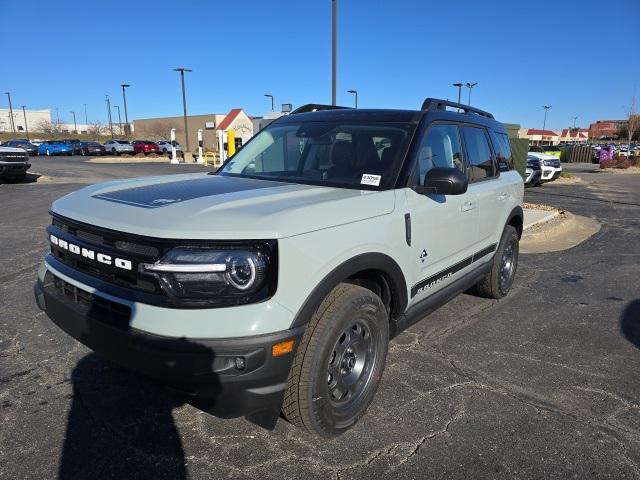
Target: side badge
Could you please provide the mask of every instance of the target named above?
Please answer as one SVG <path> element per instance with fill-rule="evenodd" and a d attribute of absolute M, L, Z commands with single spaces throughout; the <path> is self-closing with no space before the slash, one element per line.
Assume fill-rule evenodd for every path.
<path fill-rule="evenodd" d="M 424 262 L 427 257 L 427 253 L 426 249 L 423 249 L 421 254 L 420 257 L 421 262 L 424 263 Z"/>

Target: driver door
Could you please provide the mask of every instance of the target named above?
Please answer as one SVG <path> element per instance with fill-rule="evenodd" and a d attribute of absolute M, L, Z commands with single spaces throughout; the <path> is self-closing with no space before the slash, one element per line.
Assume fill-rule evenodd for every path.
<path fill-rule="evenodd" d="M 479 210 L 476 195 L 468 191 L 462 195 L 419 194 L 412 189 L 406 189 L 412 232 L 411 247 L 412 282 L 409 305 L 415 304 L 454 281 L 466 272 L 471 263 L 470 259 L 478 245 Z M 433 167 L 455 167 L 466 173 L 466 166 L 464 161 L 460 128 L 454 123 L 433 123 L 421 138 L 416 166 L 419 170 L 420 184 L 424 181 L 425 174 Z"/>

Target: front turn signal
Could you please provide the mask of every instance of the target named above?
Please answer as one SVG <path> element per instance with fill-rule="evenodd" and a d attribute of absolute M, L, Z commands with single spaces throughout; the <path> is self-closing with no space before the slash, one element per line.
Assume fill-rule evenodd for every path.
<path fill-rule="evenodd" d="M 289 353 L 293 351 L 295 340 L 291 339 L 277 343 L 272 346 L 272 356 L 275 357 L 281 356 Z"/>

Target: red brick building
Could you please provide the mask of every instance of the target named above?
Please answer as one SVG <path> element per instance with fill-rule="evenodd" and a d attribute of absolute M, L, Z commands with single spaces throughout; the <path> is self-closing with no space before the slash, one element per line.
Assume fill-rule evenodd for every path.
<path fill-rule="evenodd" d="M 596 140 L 604 137 L 609 138 L 617 138 L 621 128 L 626 128 L 627 124 L 627 120 L 601 120 L 590 124 L 588 138 Z"/>

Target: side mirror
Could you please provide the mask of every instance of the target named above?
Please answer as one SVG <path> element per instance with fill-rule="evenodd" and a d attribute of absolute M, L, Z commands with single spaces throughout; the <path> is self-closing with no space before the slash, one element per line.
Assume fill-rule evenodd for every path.
<path fill-rule="evenodd" d="M 447 195 L 458 195 L 463 194 L 467 191 L 468 185 L 468 180 L 465 174 L 457 168 L 451 167 L 436 167 L 429 170 L 426 174 L 424 180 L 424 184 L 420 186 L 416 186 L 414 189 L 417 193 L 422 194 L 429 193 Z"/>

